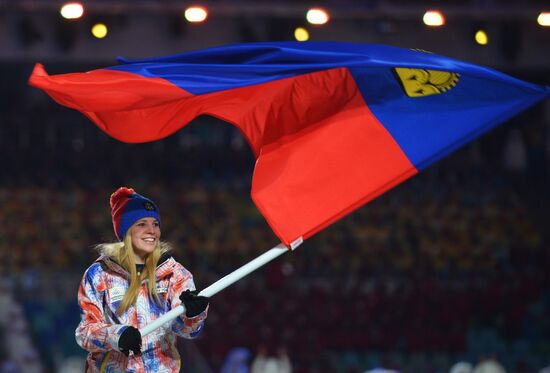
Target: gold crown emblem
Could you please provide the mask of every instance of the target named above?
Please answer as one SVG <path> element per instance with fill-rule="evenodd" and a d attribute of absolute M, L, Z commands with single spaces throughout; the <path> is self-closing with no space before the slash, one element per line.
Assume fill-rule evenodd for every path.
<path fill-rule="evenodd" d="M 420 97 L 444 93 L 456 86 L 459 80 L 460 75 L 456 73 L 443 71 L 422 69 L 400 68 L 394 68 L 394 72 L 404 91 L 409 97 Z"/>
<path fill-rule="evenodd" d="M 150 202 L 144 202 L 144 206 L 145 210 L 152 211 L 156 210 L 155 209 L 154 205 Z"/>

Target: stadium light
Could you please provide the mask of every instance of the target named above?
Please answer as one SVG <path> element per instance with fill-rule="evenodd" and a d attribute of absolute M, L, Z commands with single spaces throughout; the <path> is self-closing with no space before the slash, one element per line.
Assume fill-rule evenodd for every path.
<path fill-rule="evenodd" d="M 297 27 L 294 32 L 294 36 L 297 41 L 305 41 L 309 40 L 309 33 L 306 28 L 301 27 Z"/>
<path fill-rule="evenodd" d="M 69 3 L 65 3 L 60 9 L 60 13 L 63 18 L 68 19 L 77 19 L 82 17 L 84 13 L 84 8 L 82 4 L 77 2 L 73 2 Z"/>
<path fill-rule="evenodd" d="M 312 8 L 307 11 L 306 16 L 307 21 L 311 24 L 313 24 L 320 25 L 325 24 L 329 21 L 330 17 L 328 13 L 328 12 L 323 9 L 319 8 Z"/>
<path fill-rule="evenodd" d="M 92 26 L 91 31 L 92 35 L 96 38 L 101 39 L 107 36 L 108 33 L 108 29 L 106 25 L 102 23 L 97 23 Z"/>
<path fill-rule="evenodd" d="M 207 9 L 201 6 L 191 6 L 186 9 L 184 14 L 187 21 L 193 23 L 199 23 L 205 21 L 208 16 L 208 12 Z"/>
<path fill-rule="evenodd" d="M 477 44 L 482 45 L 487 45 L 489 41 L 489 39 L 487 33 L 482 29 L 480 29 L 476 31 L 474 38 Z"/>
<path fill-rule="evenodd" d="M 444 16 L 440 11 L 434 10 L 429 10 L 424 13 L 423 20 L 424 24 L 428 26 L 435 27 L 443 26 L 445 24 L 445 20 Z"/>
<path fill-rule="evenodd" d="M 546 27 L 550 26 L 550 12 L 542 12 L 538 15 L 537 19 L 537 23 L 541 26 Z"/>

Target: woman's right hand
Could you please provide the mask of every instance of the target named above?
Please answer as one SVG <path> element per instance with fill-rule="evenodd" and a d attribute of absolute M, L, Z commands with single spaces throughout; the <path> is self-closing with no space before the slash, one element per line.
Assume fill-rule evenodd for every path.
<path fill-rule="evenodd" d="M 132 326 L 128 326 L 119 337 L 118 345 L 121 352 L 123 352 L 127 356 L 129 356 L 129 350 L 133 351 L 134 355 L 140 354 L 141 350 L 141 343 L 142 343 L 140 331 Z"/>

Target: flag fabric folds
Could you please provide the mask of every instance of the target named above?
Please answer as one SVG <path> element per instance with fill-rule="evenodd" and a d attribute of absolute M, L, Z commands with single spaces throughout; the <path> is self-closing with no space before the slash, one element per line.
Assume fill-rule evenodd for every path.
<path fill-rule="evenodd" d="M 525 109 L 549 96 L 550 88 L 525 82 L 490 69 L 423 51 L 404 49 L 382 45 L 318 42 L 272 42 L 230 45 L 165 57 L 137 60 L 119 59 L 120 65 L 88 72 L 49 76 L 41 65 L 37 64 L 29 80 L 30 84 L 45 91 L 58 103 L 80 111 L 111 137 L 130 143 L 154 141 L 173 134 L 199 115 L 206 114 L 219 118 L 236 126 L 249 143 L 256 157 L 251 195 L 254 202 L 283 243 L 293 246 L 420 171 L 440 158 Z"/>

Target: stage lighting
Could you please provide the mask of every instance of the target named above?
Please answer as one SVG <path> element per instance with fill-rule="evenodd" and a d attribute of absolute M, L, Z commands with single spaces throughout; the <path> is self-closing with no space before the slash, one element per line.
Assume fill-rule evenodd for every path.
<path fill-rule="evenodd" d="M 309 23 L 319 25 L 326 24 L 329 20 L 329 15 L 324 9 L 318 8 L 313 8 L 308 10 L 306 14 L 306 18 Z"/>
<path fill-rule="evenodd" d="M 77 19 L 82 17 L 84 13 L 84 8 L 82 4 L 77 2 L 73 2 L 71 3 L 67 3 L 62 6 L 60 10 L 60 13 L 63 18 L 68 19 Z"/>
<path fill-rule="evenodd" d="M 442 26 L 445 24 L 445 20 L 444 15 L 440 12 L 436 10 L 430 10 L 426 11 L 423 17 L 423 22 L 428 26 L 435 27 Z"/>
<path fill-rule="evenodd" d="M 184 14 L 187 21 L 193 23 L 199 23 L 204 21 L 207 19 L 208 15 L 206 8 L 199 6 L 193 6 L 186 9 Z"/>
<path fill-rule="evenodd" d="M 478 29 L 480 30 L 477 30 L 474 36 L 474 38 L 477 44 L 482 45 L 487 45 L 489 41 L 489 39 L 487 33 L 482 29 Z"/>
<path fill-rule="evenodd" d="M 537 23 L 541 26 L 547 27 L 550 26 L 550 12 L 542 12 L 538 15 L 537 19 Z"/>
<path fill-rule="evenodd" d="M 297 27 L 294 32 L 294 36 L 297 41 L 305 41 L 309 40 L 309 33 L 306 28 L 301 27 Z"/>
<path fill-rule="evenodd" d="M 108 29 L 106 25 L 102 23 L 97 23 L 92 26 L 91 31 L 92 35 L 96 38 L 101 39 L 107 36 L 108 33 Z"/>

